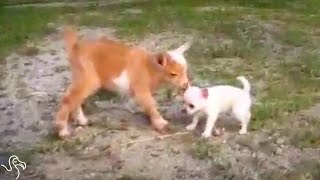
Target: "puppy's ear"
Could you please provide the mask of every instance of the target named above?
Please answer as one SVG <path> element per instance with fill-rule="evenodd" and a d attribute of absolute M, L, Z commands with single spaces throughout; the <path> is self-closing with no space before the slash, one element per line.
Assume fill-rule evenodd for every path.
<path fill-rule="evenodd" d="M 206 88 L 202 88 L 201 90 L 201 94 L 204 99 L 207 99 L 209 95 L 208 89 Z"/>

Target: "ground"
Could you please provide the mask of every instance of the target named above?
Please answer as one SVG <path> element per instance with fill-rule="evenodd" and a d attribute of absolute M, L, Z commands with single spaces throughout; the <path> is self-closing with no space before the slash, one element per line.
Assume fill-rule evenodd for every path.
<path fill-rule="evenodd" d="M 320 179 L 320 108 L 319 99 L 320 65 L 320 25 L 319 2 L 315 0 L 303 1 L 237 1 L 206 1 L 178 0 L 176 1 L 154 1 L 130 2 L 102 7 L 97 6 L 81 7 L 1 8 L 0 22 L 7 26 L 0 26 L 1 39 L 0 59 L 0 152 L 16 153 L 22 161 L 27 161 L 27 169 L 21 172 L 20 179 L 199 179 Z M 69 83 L 70 75 L 62 41 L 61 30 L 64 24 L 72 24 L 78 27 L 80 34 L 86 38 L 95 38 L 105 36 L 154 51 L 158 51 L 175 47 L 191 40 L 194 42 L 186 55 L 193 77 L 193 83 L 203 86 L 218 84 L 240 85 L 234 78 L 241 74 L 247 77 L 253 86 L 252 95 L 254 102 L 252 119 L 248 135 L 238 135 L 239 125 L 228 113 L 220 118 L 218 126 L 226 128 L 222 136 L 214 136 L 206 140 L 200 138 L 203 123 L 193 132 L 187 132 L 183 129 L 190 122 L 190 118 L 180 113 L 181 102 L 172 98 L 170 90 L 164 89 L 158 92 L 157 97 L 161 111 L 170 122 L 170 131 L 165 135 L 161 135 L 151 129 L 148 119 L 141 112 L 131 113 L 122 105 L 128 103 L 126 98 L 102 91 L 88 99 L 84 105 L 85 112 L 90 120 L 90 126 L 83 128 L 74 127 L 75 133 L 72 138 L 62 141 L 57 139 L 52 132 L 52 123 L 62 93 Z M 16 177 L 16 172 L 5 172 L 0 169 L 0 179 L 10 180 Z"/>

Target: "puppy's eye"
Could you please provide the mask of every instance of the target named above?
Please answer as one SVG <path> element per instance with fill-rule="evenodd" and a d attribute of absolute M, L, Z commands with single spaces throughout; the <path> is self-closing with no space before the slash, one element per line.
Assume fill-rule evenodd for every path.
<path fill-rule="evenodd" d="M 193 104 L 189 104 L 189 106 L 192 110 L 194 107 L 194 105 Z"/>
<path fill-rule="evenodd" d="M 178 75 L 175 73 L 170 73 L 171 78 L 172 77 L 176 77 Z"/>

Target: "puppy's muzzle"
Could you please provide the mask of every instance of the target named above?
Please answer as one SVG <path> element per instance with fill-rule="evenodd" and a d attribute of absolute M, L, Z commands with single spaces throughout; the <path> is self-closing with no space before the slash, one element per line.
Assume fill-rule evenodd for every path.
<path fill-rule="evenodd" d="M 187 114 L 187 110 L 186 109 L 182 109 L 181 111 L 183 114 Z"/>

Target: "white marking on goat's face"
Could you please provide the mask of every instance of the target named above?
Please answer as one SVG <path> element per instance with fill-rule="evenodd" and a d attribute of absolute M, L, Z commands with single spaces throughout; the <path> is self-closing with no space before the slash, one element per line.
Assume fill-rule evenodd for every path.
<path fill-rule="evenodd" d="M 118 77 L 113 80 L 113 82 L 115 85 L 117 89 L 120 93 L 125 93 L 129 91 L 130 85 L 130 84 L 127 71 L 125 69 Z"/>
<path fill-rule="evenodd" d="M 171 58 L 171 59 L 180 64 L 184 66 L 188 65 L 187 64 L 186 60 L 183 54 L 180 53 L 175 51 L 168 51 L 168 53 Z"/>

